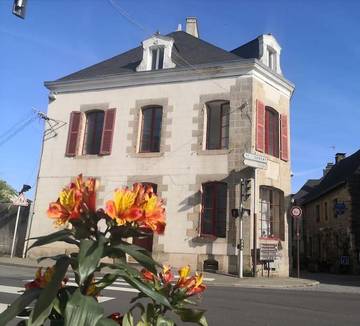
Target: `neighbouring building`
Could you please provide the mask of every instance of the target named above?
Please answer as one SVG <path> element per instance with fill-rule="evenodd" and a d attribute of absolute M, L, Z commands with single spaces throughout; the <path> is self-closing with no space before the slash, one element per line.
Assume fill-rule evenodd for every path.
<path fill-rule="evenodd" d="M 311 271 L 321 271 L 360 274 L 360 269 L 360 150 L 346 158 L 345 153 L 337 153 L 335 157 L 335 163 L 328 163 L 323 172 L 322 178 L 318 180 L 309 180 L 294 197 L 296 204 L 301 205 L 303 209 L 302 230 L 302 264 Z"/>
<path fill-rule="evenodd" d="M 263 244 L 273 244 L 278 249 L 275 261 L 270 266 L 275 275 L 288 275 L 288 225 L 286 213 L 290 195 L 290 142 L 289 111 L 294 85 L 284 78 L 281 68 L 281 48 L 273 35 L 265 34 L 231 51 L 224 50 L 199 38 L 197 18 L 187 18 L 186 32 L 179 30 L 166 35 L 155 34 L 142 42 L 138 47 L 57 80 L 44 83 L 50 92 L 49 97 L 48 116 L 68 123 L 67 127 L 57 129 L 57 136 L 44 142 L 36 196 L 35 213 L 31 230 L 31 237 L 43 235 L 53 231 L 52 221 L 44 216 L 48 203 L 54 200 L 60 189 L 79 173 L 97 178 L 100 184 L 98 205 L 102 207 L 115 188 L 136 182 L 151 183 L 161 197 L 167 201 L 167 227 L 163 236 L 155 236 L 144 245 L 161 261 L 176 267 L 188 263 L 194 268 L 201 270 L 206 262 L 214 262 L 220 271 L 237 273 L 238 220 L 231 216 L 231 209 L 239 207 L 240 178 L 256 178 L 256 187 L 251 187 L 251 195 L 244 204 L 252 213 L 244 222 L 245 269 L 251 271 L 254 240 L 258 249 Z M 267 169 L 259 170 L 244 166 L 244 152 L 262 155 L 267 158 Z M 63 243 L 30 250 L 29 255 L 35 256 L 68 250 Z"/>

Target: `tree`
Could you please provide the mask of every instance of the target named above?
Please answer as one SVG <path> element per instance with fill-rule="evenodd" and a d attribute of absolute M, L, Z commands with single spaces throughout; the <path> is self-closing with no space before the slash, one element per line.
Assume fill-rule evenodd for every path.
<path fill-rule="evenodd" d="M 6 181 L 2 180 L 0 180 L 0 202 L 10 202 L 11 197 L 17 194 L 16 190 L 9 185 Z"/>

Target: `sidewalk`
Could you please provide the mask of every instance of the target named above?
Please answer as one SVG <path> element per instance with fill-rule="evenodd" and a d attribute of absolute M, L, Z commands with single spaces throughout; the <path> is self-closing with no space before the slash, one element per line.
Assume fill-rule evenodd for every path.
<path fill-rule="evenodd" d="M 320 284 L 320 281 L 309 279 L 301 279 L 289 277 L 284 278 L 280 277 L 260 277 L 256 278 L 250 277 L 245 277 L 241 279 L 233 275 L 229 275 L 213 273 L 204 272 L 204 283 L 209 286 L 237 287 L 256 288 L 269 288 L 273 289 L 298 288 L 316 286 Z M 42 261 L 40 265 L 33 259 L 25 258 L 25 259 L 16 257 L 12 258 L 8 257 L 0 257 L 0 265 L 9 265 L 21 267 L 36 268 L 40 266 L 46 267 L 54 265 L 54 261 L 49 259 Z"/>

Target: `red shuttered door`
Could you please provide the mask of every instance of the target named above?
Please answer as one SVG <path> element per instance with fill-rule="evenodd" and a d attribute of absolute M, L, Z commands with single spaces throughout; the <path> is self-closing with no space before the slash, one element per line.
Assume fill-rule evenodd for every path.
<path fill-rule="evenodd" d="M 280 117 L 281 137 L 280 136 L 281 142 L 281 151 L 280 156 L 282 160 L 287 161 L 288 161 L 288 122 L 287 115 L 283 115 L 283 113 Z"/>
<path fill-rule="evenodd" d="M 116 109 L 110 109 L 105 111 L 104 123 L 102 137 L 100 151 L 100 155 L 110 155 L 111 153 L 113 138 L 114 127 L 115 123 Z"/>
<path fill-rule="evenodd" d="M 265 146 L 265 108 L 264 103 L 257 99 L 256 104 L 256 150 L 262 152 L 264 152 Z"/>
<path fill-rule="evenodd" d="M 72 111 L 70 117 L 68 136 L 67 143 L 65 155 L 71 157 L 76 155 L 77 146 L 79 135 L 81 119 L 81 112 L 76 111 Z"/>

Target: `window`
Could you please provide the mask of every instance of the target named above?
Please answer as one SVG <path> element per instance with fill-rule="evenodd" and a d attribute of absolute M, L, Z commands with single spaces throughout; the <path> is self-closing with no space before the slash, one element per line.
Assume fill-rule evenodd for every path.
<path fill-rule="evenodd" d="M 319 223 L 320 221 L 320 205 L 316 205 L 315 209 L 316 221 L 317 222 Z"/>
<path fill-rule="evenodd" d="M 270 107 L 266 107 L 265 110 L 265 153 L 277 157 L 279 157 L 279 115 L 275 110 Z"/>
<path fill-rule="evenodd" d="M 277 189 L 263 186 L 264 187 L 260 187 L 260 200 L 261 216 L 260 214 L 261 221 L 260 225 L 261 229 L 261 237 L 266 238 L 277 238 L 284 239 L 284 218 L 283 199 L 284 197 L 283 192 Z"/>
<path fill-rule="evenodd" d="M 104 119 L 104 111 L 91 111 L 86 113 L 86 125 L 85 132 L 84 145 L 83 150 L 84 154 L 99 154 L 100 152 L 101 143 L 103 131 Z"/>
<path fill-rule="evenodd" d="M 160 152 L 161 129 L 162 119 L 162 107 L 147 107 L 142 110 L 142 123 L 140 145 L 140 152 Z"/>
<path fill-rule="evenodd" d="M 328 220 L 328 206 L 327 202 L 324 202 L 324 216 L 325 220 Z"/>
<path fill-rule="evenodd" d="M 154 48 L 151 50 L 152 62 L 152 70 L 156 70 L 163 69 L 164 55 L 164 47 L 156 47 L 158 48 Z"/>
<path fill-rule="evenodd" d="M 336 198 L 334 199 L 333 200 L 333 217 L 336 218 L 338 217 L 337 209 L 338 199 Z"/>
<path fill-rule="evenodd" d="M 157 189 L 158 185 L 154 183 L 146 182 L 142 182 L 142 184 L 145 188 L 150 186 L 151 187 L 152 187 L 154 195 L 155 194 L 157 194 Z"/>
<path fill-rule="evenodd" d="M 220 182 L 210 182 L 202 185 L 202 208 L 201 229 L 201 233 L 205 235 L 212 235 L 218 237 L 226 237 L 226 226 L 227 204 L 227 184 Z"/>
<path fill-rule="evenodd" d="M 276 59 L 276 53 L 273 49 L 269 48 L 268 49 L 268 64 L 269 68 L 275 71 L 277 70 Z"/>
<path fill-rule="evenodd" d="M 229 102 L 221 101 L 215 101 L 207 104 L 207 122 L 206 149 L 210 150 L 217 149 L 227 149 L 229 146 L 229 115 L 230 107 Z"/>

